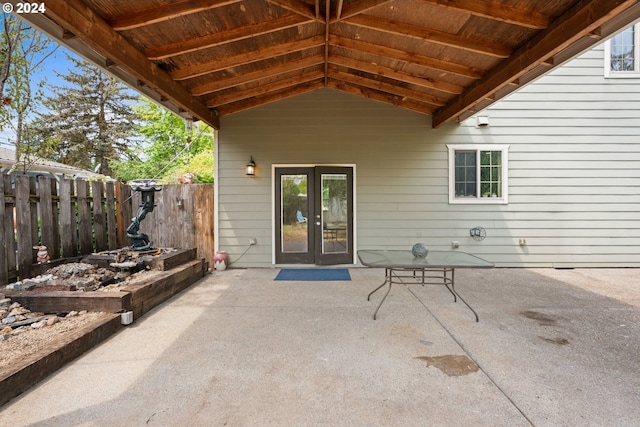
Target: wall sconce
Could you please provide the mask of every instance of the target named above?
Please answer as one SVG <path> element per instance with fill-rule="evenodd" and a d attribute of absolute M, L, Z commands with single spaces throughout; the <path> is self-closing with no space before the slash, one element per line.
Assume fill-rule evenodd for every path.
<path fill-rule="evenodd" d="M 487 127 L 490 125 L 488 116 L 477 116 L 476 119 L 476 127 L 480 128 L 483 127 Z"/>
<path fill-rule="evenodd" d="M 246 172 L 245 172 L 247 176 L 255 176 L 255 170 L 256 164 L 251 156 L 250 160 L 246 165 Z"/>

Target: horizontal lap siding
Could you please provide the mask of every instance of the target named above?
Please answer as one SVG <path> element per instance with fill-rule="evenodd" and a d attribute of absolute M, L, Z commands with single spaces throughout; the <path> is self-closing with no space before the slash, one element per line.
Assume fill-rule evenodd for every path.
<path fill-rule="evenodd" d="M 272 257 L 272 207 L 271 164 L 356 164 L 357 245 L 359 249 L 381 248 L 404 249 L 421 240 L 433 249 L 449 249 L 453 240 L 460 242 L 460 250 L 481 255 L 501 266 L 640 266 L 640 146 L 639 141 L 640 79 L 603 79 L 603 53 L 600 47 L 533 83 L 482 113 L 490 116 L 490 127 L 477 130 L 474 118 L 460 124 L 450 123 L 437 130 L 431 129 L 429 117 L 326 88 L 227 117 L 222 118 L 218 156 L 219 202 L 219 244 L 237 266 L 270 266 Z M 509 144 L 509 205 L 449 205 L 447 144 L 488 144 Z M 482 225 L 488 232 L 485 241 L 475 241 L 469 235 L 469 228 Z M 255 178 L 244 177 L 244 166 L 252 155 L 259 170 Z M 250 237 L 258 238 L 258 246 L 247 248 Z M 526 246 L 518 245 L 521 238 L 526 240 Z"/>

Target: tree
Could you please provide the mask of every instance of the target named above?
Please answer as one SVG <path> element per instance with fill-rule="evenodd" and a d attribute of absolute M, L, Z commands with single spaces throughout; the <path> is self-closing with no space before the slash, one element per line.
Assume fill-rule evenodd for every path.
<path fill-rule="evenodd" d="M 4 13 L 2 38 L 0 42 L 0 47 L 2 54 L 0 69 L 0 98 L 2 106 L 0 110 L 0 126 L 3 130 L 8 127 L 12 128 L 15 133 L 15 160 L 10 173 L 21 163 L 24 170 L 28 169 L 30 161 L 38 151 L 38 145 L 27 146 L 25 142 L 29 116 L 41 103 L 45 80 L 33 84 L 32 80 L 37 70 L 42 66 L 44 61 L 54 53 L 56 46 L 44 35 L 13 16 Z"/>
<path fill-rule="evenodd" d="M 195 125 L 193 130 L 186 129 L 183 119 L 171 112 L 144 98 L 136 110 L 143 123 L 138 129 L 138 133 L 145 141 L 137 150 L 134 157 L 128 161 L 112 162 L 112 166 L 117 177 L 123 180 L 150 178 L 164 179 L 173 182 L 179 177 L 186 173 L 194 173 L 197 182 L 213 182 L 213 151 L 214 145 L 213 130 L 208 126 L 200 122 Z"/>
<path fill-rule="evenodd" d="M 43 139 L 50 141 L 57 145 L 57 154 L 51 159 L 67 164 L 95 171 L 104 175 L 111 175 L 110 162 L 129 154 L 134 143 L 131 138 L 135 131 L 137 116 L 132 105 L 139 97 L 123 84 L 97 67 L 81 60 L 68 56 L 77 68 L 66 75 L 60 75 L 69 85 L 52 87 L 52 95 L 43 102 L 51 112 L 43 114 L 40 122 L 47 125 L 39 130 Z"/>

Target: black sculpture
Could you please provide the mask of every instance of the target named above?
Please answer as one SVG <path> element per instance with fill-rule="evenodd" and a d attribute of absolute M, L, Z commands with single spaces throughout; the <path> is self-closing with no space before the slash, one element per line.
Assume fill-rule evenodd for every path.
<path fill-rule="evenodd" d="M 162 187 L 157 181 L 150 179 L 129 181 L 133 191 L 141 191 L 141 203 L 140 208 L 136 216 L 132 218 L 132 222 L 126 231 L 128 237 L 132 239 L 133 243 L 131 249 L 134 251 L 142 251 L 152 249 L 151 243 L 147 235 L 143 233 L 139 233 L 140 223 L 146 217 L 147 213 L 152 212 L 155 206 L 154 201 L 154 195 L 156 191 L 161 191 Z"/>

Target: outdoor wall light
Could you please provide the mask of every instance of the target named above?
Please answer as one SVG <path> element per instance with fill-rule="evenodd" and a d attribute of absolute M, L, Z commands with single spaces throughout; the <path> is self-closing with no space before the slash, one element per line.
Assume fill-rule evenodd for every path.
<path fill-rule="evenodd" d="M 255 170 L 256 164 L 251 156 L 250 160 L 246 165 L 246 172 L 245 172 L 247 176 L 255 176 Z"/>

